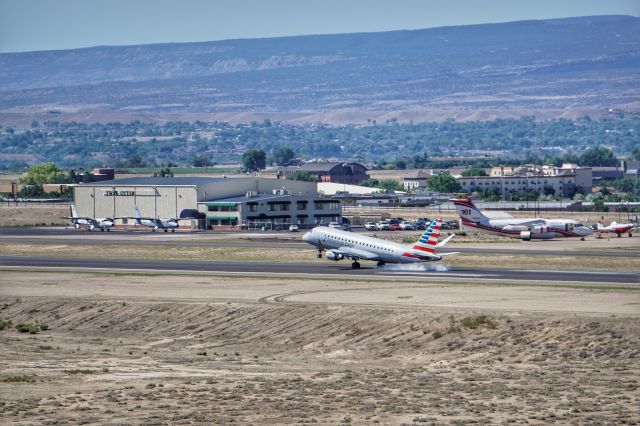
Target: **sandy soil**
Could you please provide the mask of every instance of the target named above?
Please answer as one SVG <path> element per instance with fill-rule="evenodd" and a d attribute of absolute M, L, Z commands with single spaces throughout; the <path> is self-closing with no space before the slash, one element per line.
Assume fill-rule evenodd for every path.
<path fill-rule="evenodd" d="M 53 205 L 40 205 L 20 206 L 8 205 L 4 203 L 0 203 L 0 226 L 9 226 L 58 225 L 68 223 L 60 217 L 65 216 L 69 216 L 70 213 L 69 206 Z"/>
<path fill-rule="evenodd" d="M 41 273 L 4 271 L 0 277 L 0 318 L 48 325 L 48 329 L 35 334 L 19 333 L 13 326 L 0 330 L 0 417 L 3 423 L 253 423 L 388 424 L 481 423 L 634 424 L 640 417 L 640 292 L 634 291 L 457 283 L 373 283 L 345 281 L 224 278 L 205 276 Z"/>

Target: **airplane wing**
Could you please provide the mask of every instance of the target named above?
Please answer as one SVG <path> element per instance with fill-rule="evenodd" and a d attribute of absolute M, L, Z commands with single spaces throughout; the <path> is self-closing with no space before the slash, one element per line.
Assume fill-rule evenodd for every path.
<path fill-rule="evenodd" d="M 86 217 L 76 217 L 68 216 L 64 216 L 59 218 L 62 218 L 60 219 L 77 220 L 84 220 L 88 222 L 92 222 L 97 223 L 97 222 L 94 218 Z"/>
<path fill-rule="evenodd" d="M 337 252 L 345 257 L 349 257 L 351 258 L 355 257 L 361 259 L 370 260 L 374 260 L 378 258 L 376 254 L 363 250 L 355 249 L 351 247 L 345 247 L 340 247 Z M 332 250 L 335 252 L 337 250 Z"/>

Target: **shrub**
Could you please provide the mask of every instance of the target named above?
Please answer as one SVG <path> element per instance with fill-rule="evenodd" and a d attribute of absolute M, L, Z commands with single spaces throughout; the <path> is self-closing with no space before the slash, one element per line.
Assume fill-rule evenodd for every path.
<path fill-rule="evenodd" d="M 11 383 L 25 382 L 30 383 L 34 382 L 35 380 L 33 377 L 29 376 L 22 375 L 20 376 L 12 376 L 4 377 L 0 379 L 0 382 Z"/>
<path fill-rule="evenodd" d="M 26 333 L 35 334 L 39 332 L 40 331 L 40 327 L 36 324 L 26 323 L 19 323 L 14 327 L 21 333 Z"/>
<path fill-rule="evenodd" d="M 46 324 L 40 324 L 40 328 L 42 331 L 46 331 L 48 329 L 48 325 Z"/>
<path fill-rule="evenodd" d="M 432 333 L 432 336 L 435 341 L 443 336 L 443 333 L 441 331 L 437 330 Z"/>
<path fill-rule="evenodd" d="M 0 319 L 0 330 L 3 330 L 8 326 L 12 325 L 12 321 L 10 320 Z"/>
<path fill-rule="evenodd" d="M 71 370 L 65 370 L 64 369 L 65 373 L 75 375 L 80 374 L 87 375 L 92 374 L 96 374 L 97 372 L 96 370 L 90 369 L 75 369 Z"/>
<path fill-rule="evenodd" d="M 207 352 L 205 351 L 201 351 L 203 352 L 197 352 L 197 355 L 203 356 L 207 356 Z"/>
<path fill-rule="evenodd" d="M 476 329 L 482 326 L 486 326 L 486 327 L 491 329 L 495 329 L 497 325 L 495 321 L 489 317 L 485 315 L 480 315 L 475 317 L 469 316 L 459 320 L 463 327 L 471 329 Z"/>

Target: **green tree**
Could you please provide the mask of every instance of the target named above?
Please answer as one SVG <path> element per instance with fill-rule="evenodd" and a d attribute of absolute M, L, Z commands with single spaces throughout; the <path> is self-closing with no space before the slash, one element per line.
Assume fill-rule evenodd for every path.
<path fill-rule="evenodd" d="M 441 192 L 459 192 L 461 189 L 461 185 L 454 177 L 447 173 L 443 172 L 438 174 L 431 177 L 427 180 L 427 184 L 430 189 L 434 191 Z"/>
<path fill-rule="evenodd" d="M 579 158 L 579 164 L 583 166 L 593 166 L 597 167 L 608 166 L 615 166 L 619 163 L 612 151 L 604 147 L 600 146 L 596 146 L 584 152 Z"/>
<path fill-rule="evenodd" d="M 212 163 L 207 156 L 203 155 L 195 155 L 191 161 L 191 164 L 195 167 L 207 167 L 212 165 Z"/>
<path fill-rule="evenodd" d="M 35 165 L 30 167 L 27 172 L 27 176 L 20 179 L 20 183 L 27 185 L 32 185 L 41 187 L 43 184 L 64 183 L 71 183 L 69 176 L 52 163 L 44 165 Z"/>
<path fill-rule="evenodd" d="M 462 172 L 461 175 L 466 177 L 471 176 L 487 176 L 487 174 L 484 168 L 476 167 L 472 167 Z"/>
<path fill-rule="evenodd" d="M 317 177 L 309 172 L 303 171 L 296 171 L 296 172 L 292 174 L 287 177 L 288 180 L 301 181 L 311 182 L 315 182 L 317 181 Z"/>
<path fill-rule="evenodd" d="M 403 190 L 403 188 L 401 184 L 397 181 L 392 179 L 387 179 L 379 182 L 378 187 L 382 189 L 389 190 L 399 191 Z"/>
<path fill-rule="evenodd" d="M 174 175 L 170 168 L 164 168 L 157 172 L 154 172 L 153 176 L 156 177 L 174 177 Z"/>
<path fill-rule="evenodd" d="M 282 147 L 275 149 L 272 153 L 272 161 L 276 163 L 277 165 L 281 166 L 285 166 L 289 164 L 295 157 L 295 153 L 291 148 L 287 147 Z"/>
<path fill-rule="evenodd" d="M 631 153 L 631 159 L 636 160 L 640 160 L 640 147 L 634 147 Z"/>
<path fill-rule="evenodd" d="M 263 150 L 257 149 L 251 149 L 243 153 L 242 158 L 242 162 L 246 170 L 251 172 L 256 171 L 263 170 L 266 166 L 266 154 Z"/>
<path fill-rule="evenodd" d="M 376 179 L 372 178 L 364 180 L 358 185 L 362 186 L 369 187 L 378 187 L 380 183 L 380 181 Z"/>

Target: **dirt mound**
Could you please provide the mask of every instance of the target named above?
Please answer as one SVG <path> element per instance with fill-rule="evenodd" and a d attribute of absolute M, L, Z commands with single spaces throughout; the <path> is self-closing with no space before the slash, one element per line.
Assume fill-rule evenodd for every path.
<path fill-rule="evenodd" d="M 63 421 L 77 423 L 104 422 L 119 423 L 205 422 L 210 423 L 388 423 L 497 422 L 612 423 L 632 422 L 638 420 L 639 326 L 634 318 L 589 318 L 549 314 L 497 315 L 474 312 L 437 313 L 433 311 L 320 306 L 222 303 L 143 302 L 27 298 L 1 301 L 0 317 L 17 322 L 45 324 L 47 329 L 36 334 L 20 333 L 12 326 L 0 331 L 0 380 L 7 384 L 0 391 L 0 413 L 7 422 Z"/>

